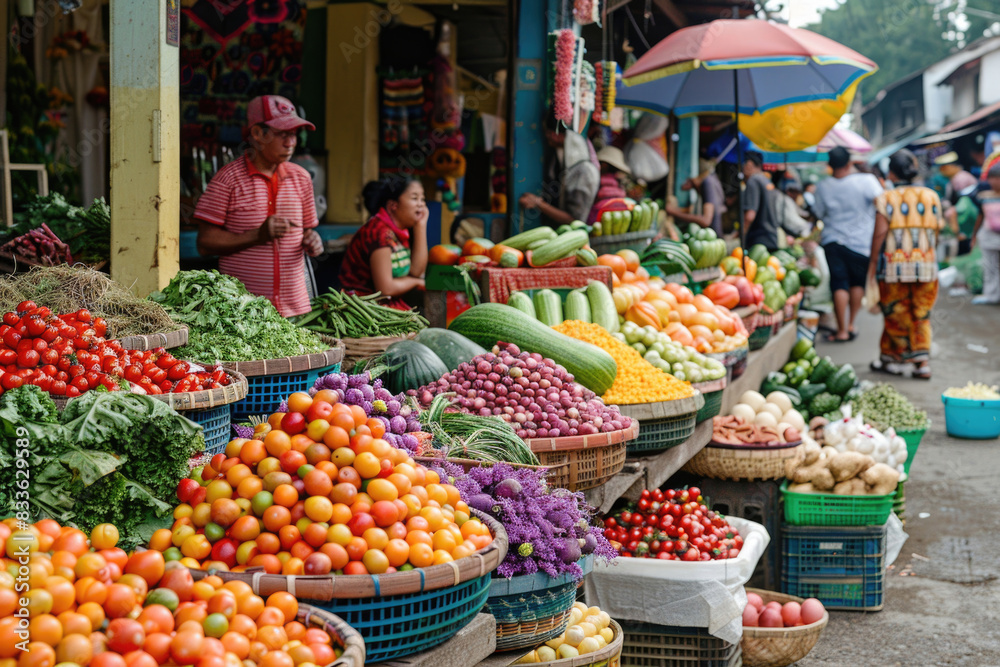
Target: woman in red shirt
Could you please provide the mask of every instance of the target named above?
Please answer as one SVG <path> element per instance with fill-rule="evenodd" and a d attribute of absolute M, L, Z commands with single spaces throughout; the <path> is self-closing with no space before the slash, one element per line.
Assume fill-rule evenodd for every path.
<path fill-rule="evenodd" d="M 428 256 L 426 229 L 429 212 L 426 205 L 423 187 L 419 181 L 393 176 L 365 187 L 366 208 L 378 211 L 354 236 L 347 250 L 340 272 L 340 279 L 343 289 L 361 294 L 369 294 L 376 291 L 391 298 L 385 305 L 402 309 L 408 309 L 401 296 L 415 289 L 423 289 Z"/>

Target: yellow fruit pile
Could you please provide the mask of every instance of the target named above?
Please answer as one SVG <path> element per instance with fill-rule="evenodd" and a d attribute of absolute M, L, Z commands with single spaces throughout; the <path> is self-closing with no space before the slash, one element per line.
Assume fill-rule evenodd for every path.
<path fill-rule="evenodd" d="M 515 664 L 532 664 L 574 658 L 596 652 L 604 648 L 613 641 L 614 637 L 610 616 L 596 607 L 588 607 L 580 602 L 576 602 L 570 612 L 569 626 L 563 634 L 522 657 Z"/>
<path fill-rule="evenodd" d="M 648 362 L 633 348 L 615 338 L 600 325 L 573 320 L 569 320 L 552 328 L 557 331 L 576 339 L 590 343 L 607 351 L 614 359 L 617 365 L 617 375 L 611 387 L 602 397 L 605 403 L 619 405 L 668 401 L 689 397 L 695 394 L 689 383 L 683 382 L 660 370 Z"/>

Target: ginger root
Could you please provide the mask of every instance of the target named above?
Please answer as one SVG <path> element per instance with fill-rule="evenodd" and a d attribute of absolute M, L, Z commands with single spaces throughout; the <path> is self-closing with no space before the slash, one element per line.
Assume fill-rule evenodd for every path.
<path fill-rule="evenodd" d="M 882 463 L 878 463 L 871 466 L 860 474 L 860 478 L 865 483 L 871 486 L 870 494 L 874 495 L 886 495 L 895 491 L 899 480 L 899 475 L 898 471 L 887 465 Z"/>
<path fill-rule="evenodd" d="M 842 482 L 854 478 L 860 473 L 873 465 L 874 461 L 871 457 L 857 452 L 843 452 L 836 455 L 829 462 L 829 468 L 836 482 Z"/>

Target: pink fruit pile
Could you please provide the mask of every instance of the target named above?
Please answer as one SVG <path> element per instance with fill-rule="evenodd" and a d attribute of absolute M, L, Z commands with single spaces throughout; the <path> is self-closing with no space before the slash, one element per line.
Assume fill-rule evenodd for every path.
<path fill-rule="evenodd" d="M 743 627 L 752 627 L 786 628 L 807 625 L 820 621 L 824 616 L 825 610 L 821 602 L 815 598 L 809 598 L 800 603 L 792 601 L 784 604 L 774 601 L 765 604 L 758 593 L 747 592 L 748 603 L 743 613 Z"/>

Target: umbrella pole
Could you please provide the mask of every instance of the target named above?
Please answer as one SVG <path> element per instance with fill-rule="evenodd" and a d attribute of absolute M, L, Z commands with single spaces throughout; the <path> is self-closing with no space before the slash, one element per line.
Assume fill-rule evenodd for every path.
<path fill-rule="evenodd" d="M 734 98 L 734 113 L 738 175 L 738 218 L 740 234 L 740 245 L 742 253 L 743 274 L 747 276 L 746 265 L 746 231 L 745 216 L 743 208 L 745 174 L 743 170 L 743 155 L 742 144 L 740 140 L 739 121 L 739 98 L 738 70 L 733 68 Z"/>

